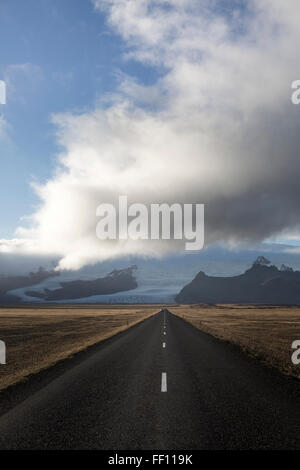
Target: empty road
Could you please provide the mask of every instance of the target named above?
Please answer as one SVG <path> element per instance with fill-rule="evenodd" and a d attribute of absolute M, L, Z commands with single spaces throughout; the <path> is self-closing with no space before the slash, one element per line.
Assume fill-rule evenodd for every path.
<path fill-rule="evenodd" d="M 158 450 L 235 449 L 300 449 L 300 386 L 298 382 L 262 365 L 233 347 L 199 331 L 189 324 L 165 310 L 120 334 L 81 353 L 11 389 L 0 394 L 0 449 L 154 449 Z"/>

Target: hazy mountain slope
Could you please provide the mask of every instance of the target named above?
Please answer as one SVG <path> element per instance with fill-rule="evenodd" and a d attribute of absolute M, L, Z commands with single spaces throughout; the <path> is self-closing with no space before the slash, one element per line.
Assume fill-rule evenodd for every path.
<path fill-rule="evenodd" d="M 31 272 L 27 275 L 19 276 L 6 276 L 4 275 L 0 276 L 0 294 L 1 296 L 12 290 L 24 287 L 32 286 L 33 285 L 38 284 L 49 278 L 58 276 L 59 273 L 52 271 L 48 271 L 40 267 L 37 272 Z"/>
<path fill-rule="evenodd" d="M 42 292 L 29 291 L 25 293 L 29 296 L 42 298 L 48 301 L 54 301 L 78 299 L 98 295 L 105 295 L 134 289 L 138 286 L 136 280 L 133 274 L 133 270 L 136 269 L 136 265 L 128 268 L 119 270 L 114 270 L 105 277 L 92 280 L 76 280 L 68 282 L 60 282 L 60 288 L 52 290 L 46 289 Z"/>

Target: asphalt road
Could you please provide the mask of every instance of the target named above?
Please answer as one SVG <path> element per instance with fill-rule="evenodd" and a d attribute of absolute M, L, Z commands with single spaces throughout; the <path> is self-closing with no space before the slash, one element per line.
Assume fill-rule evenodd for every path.
<path fill-rule="evenodd" d="M 233 347 L 199 331 L 189 324 L 168 312 L 163 311 L 149 319 L 69 360 L 42 373 L 0 395 L 0 449 L 162 449 L 166 450 L 185 449 L 300 449 L 300 386 L 298 382 L 262 365 Z"/>

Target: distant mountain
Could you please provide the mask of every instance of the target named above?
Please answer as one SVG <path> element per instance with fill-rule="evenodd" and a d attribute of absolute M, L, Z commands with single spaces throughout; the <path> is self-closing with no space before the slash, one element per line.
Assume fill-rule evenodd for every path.
<path fill-rule="evenodd" d="M 148 258 L 136 256 L 114 259 L 110 259 L 94 265 L 85 266 L 77 271 L 61 271 L 59 277 L 50 277 L 32 287 L 27 286 L 10 290 L 6 295 L 17 296 L 22 303 L 45 303 L 45 289 L 52 291 L 60 289 L 61 284 L 79 280 L 90 281 L 105 277 L 115 269 L 121 270 L 136 264 L 138 268 L 134 273 L 137 285 L 135 289 L 123 290 L 110 294 L 96 295 L 85 297 L 72 298 L 72 302 L 77 303 L 137 303 L 175 303 L 175 298 L 183 287 L 187 285 L 194 278 L 201 268 L 207 275 L 213 277 L 236 276 L 248 269 L 260 253 L 267 257 L 271 256 L 272 263 L 279 267 L 283 264 L 293 266 L 295 270 L 300 270 L 300 254 L 296 252 L 290 253 L 285 246 L 279 245 L 261 244 L 255 248 L 236 251 L 230 251 L 222 247 L 212 246 L 198 252 L 187 251 L 161 258 Z M 51 272 L 51 266 L 58 260 L 46 259 L 38 259 L 35 264 L 26 258 L 26 262 L 18 259 L 13 265 L 8 265 L 0 253 L 0 269 L 10 272 L 10 276 L 21 273 L 32 271 L 37 271 L 37 267 L 44 262 Z M 11 299 L 0 297 L 0 303 L 6 303 Z M 34 291 L 34 297 L 28 296 L 28 291 Z M 68 303 L 69 299 L 63 299 L 61 303 Z"/>
<path fill-rule="evenodd" d="M 22 300 L 18 297 L 13 295 L 7 294 L 0 295 L 0 304 L 1 306 L 8 305 L 9 303 L 10 307 L 12 304 L 19 304 L 21 301 Z"/>
<path fill-rule="evenodd" d="M 59 276 L 59 273 L 52 271 L 48 271 L 41 267 L 37 272 L 31 272 L 27 275 L 23 276 L 6 276 L 4 275 L 0 276 L 0 301 L 9 300 L 10 298 L 13 299 L 13 297 L 5 295 L 8 291 L 20 288 L 34 285 L 38 284 L 47 279 L 51 277 Z"/>
<path fill-rule="evenodd" d="M 105 277 L 94 279 L 96 280 L 76 280 L 68 282 L 60 282 L 60 288 L 52 290 L 45 288 L 43 292 L 33 291 L 27 291 L 25 295 L 51 301 L 55 301 L 77 299 L 89 297 L 97 295 L 106 295 L 135 289 L 138 285 L 134 276 L 133 275 L 133 271 L 138 268 L 135 265 L 128 268 L 118 270 L 114 270 Z"/>
<path fill-rule="evenodd" d="M 220 277 L 208 276 L 203 272 L 199 272 L 193 280 L 183 288 L 175 298 L 176 302 L 181 303 L 255 303 L 278 304 L 300 304 L 300 271 L 293 271 L 293 269 L 282 264 L 280 271 L 276 266 L 270 264 L 269 260 L 263 257 L 258 257 L 250 269 L 246 270 L 243 274 L 231 277 Z"/>

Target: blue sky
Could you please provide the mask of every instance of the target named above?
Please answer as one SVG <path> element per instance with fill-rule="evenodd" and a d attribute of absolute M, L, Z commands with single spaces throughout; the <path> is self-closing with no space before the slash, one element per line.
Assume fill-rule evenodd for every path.
<path fill-rule="evenodd" d="M 51 122 L 51 114 L 60 112 L 86 110 L 93 107 L 96 99 L 115 89 L 118 81 L 117 71 L 121 68 L 123 72 L 138 76 L 146 83 L 150 83 L 154 76 L 154 71 L 134 61 L 123 61 L 124 43 L 107 26 L 104 15 L 95 11 L 92 3 L 88 0 L 0 0 L 0 42 L 1 46 L 0 65 L 0 79 L 7 81 L 7 104 L 0 109 L 8 125 L 6 139 L 0 142 L 1 167 L 0 180 L 0 211 L 1 217 L 0 238 L 12 237 L 21 217 L 31 213 L 38 201 L 37 197 L 30 186 L 30 182 L 44 182 L 55 169 L 56 154 L 60 149 L 56 146 L 55 129 Z"/>
<path fill-rule="evenodd" d="M 126 245 L 100 243 L 95 234 L 97 205 L 103 202 L 111 202 L 125 193 L 130 200 L 147 204 L 155 202 L 192 202 L 206 204 L 205 228 L 207 245 L 220 242 L 238 247 L 241 243 L 252 244 L 258 241 L 286 240 L 297 245 L 300 236 L 299 209 L 299 109 L 290 103 L 291 82 L 299 77 L 300 64 L 294 48 L 300 39 L 300 9 L 294 7 L 298 0 L 262 0 L 258 1 L 242 0 L 142 0 L 0 0 L 0 79 L 7 83 L 7 104 L 1 106 L 0 125 L 0 249 L 0 253 L 45 254 L 59 258 L 59 269 L 74 269 L 115 256 L 135 255 L 150 256 L 178 251 L 177 245 L 171 242 L 154 247 L 149 243 L 130 240 Z M 40 198 L 34 192 L 31 183 L 39 184 Z M 32 214 L 32 219 L 21 218 Z M 56 125 L 51 124 L 55 115 Z"/>

